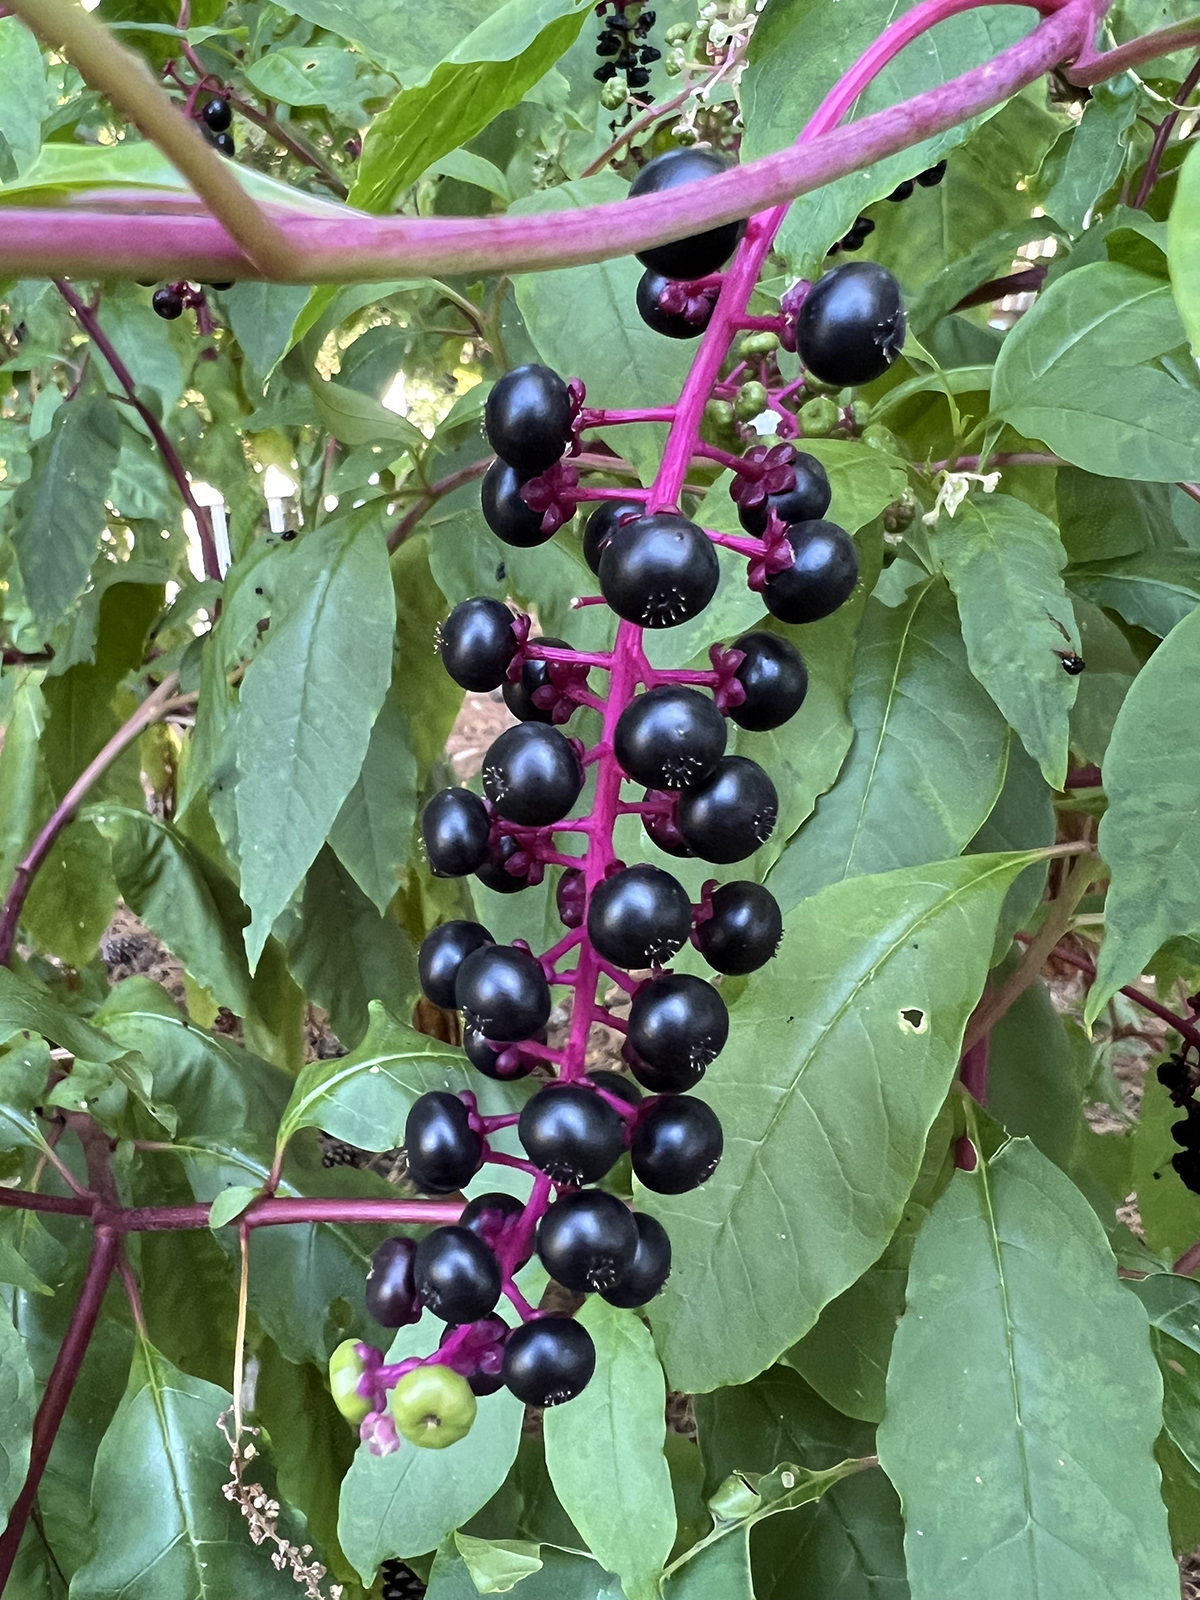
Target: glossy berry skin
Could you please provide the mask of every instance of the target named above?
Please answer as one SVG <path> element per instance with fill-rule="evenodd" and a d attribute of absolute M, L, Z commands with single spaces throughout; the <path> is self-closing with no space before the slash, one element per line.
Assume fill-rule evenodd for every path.
<path fill-rule="evenodd" d="M 546 532 L 542 529 L 543 513 L 531 509 L 521 497 L 521 488 L 529 479 L 498 458 L 487 471 L 481 487 L 481 506 L 487 526 L 504 542 L 517 548 L 531 548 L 544 543 L 553 536 L 553 530 Z"/>
<path fill-rule="evenodd" d="M 468 1108 L 458 1096 L 445 1091 L 432 1091 L 419 1097 L 409 1110 L 405 1130 L 405 1148 L 409 1171 L 415 1184 L 427 1193 L 441 1194 L 454 1192 L 470 1181 L 479 1167 L 483 1152 L 483 1137 L 470 1127 Z"/>
<path fill-rule="evenodd" d="M 227 158 L 232 158 L 236 153 L 236 146 L 233 134 L 227 131 L 215 134 L 210 141 L 218 152 Z"/>
<path fill-rule="evenodd" d="M 620 1115 L 590 1088 L 569 1084 L 541 1089 L 523 1106 L 518 1124 L 518 1137 L 530 1160 L 558 1184 L 574 1186 L 595 1182 L 605 1176 L 625 1150 L 624 1124 Z"/>
<path fill-rule="evenodd" d="M 696 339 L 703 333 L 711 317 L 713 302 L 707 299 L 702 302 L 706 308 L 706 314 L 696 319 L 679 313 L 666 310 L 661 303 L 662 294 L 672 280 L 649 269 L 639 281 L 636 292 L 636 307 L 643 322 L 659 335 L 678 340 Z"/>
<path fill-rule="evenodd" d="M 514 1196 L 502 1191 L 494 1191 L 478 1196 L 467 1204 L 460 1216 L 459 1225 L 469 1229 L 495 1252 L 514 1223 L 520 1219 L 524 1210 L 522 1203 Z"/>
<path fill-rule="evenodd" d="M 819 521 L 789 525 L 785 533 L 794 553 L 792 565 L 768 578 L 762 592 L 764 602 L 772 613 L 785 623 L 800 624 L 818 621 L 833 613 L 850 597 L 858 580 L 859 564 L 857 549 L 851 537 L 834 523 Z"/>
<path fill-rule="evenodd" d="M 692 910 L 689 896 L 677 879 L 657 867 L 639 864 L 619 871 L 596 886 L 591 895 L 587 919 L 587 934 L 594 948 L 606 959 L 625 969 L 662 965 L 685 944 L 691 932 Z"/>
<path fill-rule="evenodd" d="M 464 1341 L 460 1342 L 446 1365 L 466 1379 L 474 1396 L 481 1397 L 497 1392 L 503 1387 L 502 1368 L 504 1346 L 510 1331 L 508 1325 L 498 1315 L 491 1315 L 472 1324 Z M 457 1330 L 449 1324 L 438 1344 L 441 1349 Z"/>
<path fill-rule="evenodd" d="M 723 224 L 695 235 L 637 252 L 637 259 L 643 266 L 668 278 L 689 281 L 703 277 L 721 267 L 734 251 L 745 227 L 744 221 Z M 728 162 L 715 151 L 683 146 L 656 156 L 641 169 L 630 188 L 630 198 L 671 190 L 681 185 L 705 179 L 727 170 Z"/>
<path fill-rule="evenodd" d="M 468 1024 L 463 1029 L 463 1050 L 472 1065 L 485 1076 L 500 1081 L 514 1081 L 529 1075 L 533 1067 L 533 1062 L 522 1057 L 512 1048 L 495 1049 L 488 1041 L 480 1030 Z"/>
<path fill-rule="evenodd" d="M 414 1239 L 398 1236 L 384 1241 L 374 1252 L 366 1281 L 365 1300 L 368 1314 L 384 1328 L 398 1328 L 418 1320 L 421 1310 L 416 1294 L 413 1272 L 417 1243 Z"/>
<path fill-rule="evenodd" d="M 631 521 L 643 517 L 645 509 L 643 503 L 632 501 L 604 500 L 590 515 L 585 524 L 583 536 L 583 555 L 588 566 L 593 573 L 598 575 L 601 557 L 614 531 L 623 520 Z"/>
<path fill-rule="evenodd" d="M 943 159 L 932 167 L 919 174 L 915 180 L 918 185 L 927 188 L 934 187 L 941 183 L 946 174 L 947 166 L 947 159 Z"/>
<path fill-rule="evenodd" d="M 616 1287 L 600 1290 L 601 1297 L 609 1303 L 620 1308 L 634 1309 L 645 1305 L 659 1293 L 669 1276 L 671 1264 L 671 1247 L 668 1234 L 656 1218 L 640 1212 L 632 1215 L 638 1234 L 638 1242 L 633 1261 Z"/>
<path fill-rule="evenodd" d="M 679 833 L 673 814 L 657 810 L 643 814 L 642 819 L 643 829 L 655 845 L 666 853 L 680 859 L 693 858 L 696 854 Z M 642 801 L 652 801 L 667 792 L 647 790 Z"/>
<path fill-rule="evenodd" d="M 526 478 L 539 474 L 560 458 L 571 436 L 572 406 L 567 384 L 552 370 L 537 364 L 527 364 L 511 370 L 499 379 L 488 396 L 485 409 L 485 428 L 490 444 L 498 456 Z"/>
<path fill-rule="evenodd" d="M 165 320 L 176 320 L 182 315 L 184 308 L 184 301 L 178 290 L 169 286 L 162 286 L 156 290 L 152 298 L 152 309 L 157 315 Z"/>
<path fill-rule="evenodd" d="M 515 681 L 505 679 L 502 690 L 504 701 L 513 715 L 523 722 L 536 722 L 552 726 L 553 720 L 552 710 L 539 707 L 532 698 L 538 690 L 552 685 L 550 662 L 530 656 L 522 664 L 519 678 Z M 552 648 L 569 649 L 567 642 L 557 638 L 540 637 L 529 641 Z"/>
<path fill-rule="evenodd" d="M 227 100 L 217 97 L 206 101 L 201 114 L 205 126 L 214 133 L 221 133 L 228 130 L 232 123 L 232 110 Z"/>
<path fill-rule="evenodd" d="M 579 757 L 568 739 L 555 728 L 536 723 L 522 723 L 501 733 L 485 754 L 483 768 L 483 788 L 499 815 L 519 825 L 537 827 L 560 821 L 570 811 L 583 787 L 584 773 Z"/>
<path fill-rule="evenodd" d="M 486 597 L 477 597 L 459 603 L 439 628 L 439 648 L 442 662 L 450 677 L 462 688 L 476 692 L 492 691 L 504 682 L 506 671 L 518 647 L 517 637 L 513 630 L 513 614 L 502 602 Z"/>
<path fill-rule="evenodd" d="M 423 992 L 433 1004 L 445 1010 L 456 1009 L 455 987 L 459 970 L 466 959 L 477 950 L 495 943 L 491 934 L 480 924 L 464 920 L 454 920 L 437 926 L 423 941 L 418 954 L 418 977 Z"/>
<path fill-rule="evenodd" d="M 561 1197 L 549 1206 L 538 1227 L 537 1247 L 540 1260 L 552 1278 L 572 1292 L 583 1293 L 616 1288 L 633 1265 L 639 1237 L 633 1215 L 621 1200 L 603 1190 L 585 1190 Z"/>
<path fill-rule="evenodd" d="M 728 1038 L 729 1022 L 726 1005 L 715 988 L 701 978 L 687 974 L 674 974 L 654 979 L 641 987 L 634 996 L 629 1015 L 626 1057 L 634 1076 L 646 1088 L 657 1093 L 679 1093 L 693 1087 L 723 1048 Z"/>
<path fill-rule="evenodd" d="M 547 1407 L 572 1400 L 585 1389 L 594 1372 L 596 1361 L 595 1347 L 590 1335 L 574 1318 L 560 1316 L 544 1316 L 513 1329 L 506 1344 L 503 1371 L 505 1384 L 513 1394 L 527 1405 Z"/>
<path fill-rule="evenodd" d="M 530 886 L 528 871 L 513 873 L 508 871 L 506 864 L 512 856 L 520 853 L 522 847 L 512 835 L 502 835 L 499 839 L 491 841 L 486 861 L 477 870 L 475 876 L 494 892 L 504 894 L 515 893 Z"/>
<path fill-rule="evenodd" d="M 796 329 L 796 347 L 802 363 L 820 381 L 839 388 L 866 384 L 885 374 L 903 347 L 907 322 L 899 284 L 887 269 L 873 262 L 850 262 L 824 275 L 809 293 L 799 311 Z"/>
<path fill-rule="evenodd" d="M 765 770 L 749 758 L 727 755 L 707 779 L 681 793 L 676 820 L 680 834 L 701 859 L 722 864 L 743 860 L 770 838 L 778 817 L 778 796 L 774 785 Z"/>
<path fill-rule="evenodd" d="M 637 1084 L 623 1074 L 607 1069 L 599 1068 L 591 1070 L 586 1074 L 587 1078 L 599 1088 L 630 1105 L 637 1105 L 642 1098 L 642 1093 Z"/>
<path fill-rule="evenodd" d="M 631 1147 L 633 1172 L 644 1187 L 658 1193 L 675 1194 L 686 1192 L 706 1181 L 715 1172 L 723 1150 L 723 1136 L 719 1120 L 706 1103 L 691 1096 L 676 1095 L 657 1100 L 647 1106 L 634 1131 Z"/>
<path fill-rule="evenodd" d="M 412 1369 L 397 1381 L 389 1396 L 389 1407 L 398 1432 L 413 1445 L 422 1448 L 443 1449 L 465 1438 L 476 1417 L 476 1399 L 466 1378 L 447 1365 L 440 1363 L 426 1363 Z"/>
<path fill-rule="evenodd" d="M 768 731 L 783 725 L 799 710 L 807 694 L 808 674 L 801 654 L 789 641 L 771 633 L 756 631 L 740 637 L 731 648 L 743 653 L 745 658 L 733 674 L 746 693 L 742 704 L 730 709 L 729 715 L 737 725 L 750 731 Z"/>
<path fill-rule="evenodd" d="M 694 689 L 678 685 L 664 685 L 652 689 L 632 700 L 619 717 L 614 736 L 614 754 L 627 776 L 651 789 L 670 790 L 698 782 L 712 772 L 725 752 L 727 737 L 726 721 L 711 699 Z"/>
<path fill-rule="evenodd" d="M 414 1264 L 414 1278 L 418 1293 L 432 1314 L 445 1321 L 454 1323 L 475 1322 L 493 1310 L 501 1291 L 500 1267 L 494 1253 L 475 1233 L 459 1224 L 436 1229 L 420 1242 Z"/>
<path fill-rule="evenodd" d="M 668 513 L 655 513 L 616 528 L 601 556 L 599 575 L 601 591 L 610 607 L 622 618 L 643 627 L 656 629 L 676 626 L 700 614 L 712 599 L 719 581 L 719 565 L 714 547 L 700 528 L 683 517 Z"/>
<path fill-rule="evenodd" d="M 531 1038 L 545 1026 L 551 1010 L 550 991 L 541 967 L 531 954 L 511 946 L 492 946 L 477 950 L 462 963 L 456 983 L 456 1003 L 465 1015 L 468 1024 L 495 1042 L 513 1042 Z"/>
<path fill-rule="evenodd" d="M 358 1384 L 366 1369 L 357 1347 L 360 1341 L 352 1338 L 340 1342 L 329 1360 L 329 1378 L 332 1397 L 337 1408 L 346 1421 L 357 1429 L 372 1409 L 371 1402 L 358 1392 Z"/>
<path fill-rule="evenodd" d="M 766 502 L 755 505 L 739 506 L 739 520 L 743 528 L 753 536 L 761 536 L 766 530 L 769 510 L 774 510 L 780 521 L 785 524 L 817 520 L 825 516 L 831 502 L 832 493 L 825 467 L 812 455 L 800 452 L 794 462 L 795 482 L 793 488 L 768 496 Z"/>
<path fill-rule="evenodd" d="M 697 948 L 711 966 L 725 975 L 743 975 L 757 970 L 775 955 L 783 934 L 782 914 L 774 897 L 764 886 L 750 881 L 739 881 L 723 885 L 714 891 L 710 902 L 712 915 L 698 923 L 694 939 Z"/>
<path fill-rule="evenodd" d="M 470 791 L 462 788 L 449 788 L 434 794 L 422 812 L 421 827 L 431 873 L 440 877 L 457 877 L 473 873 L 487 860 L 490 829 L 490 819 L 484 802 Z"/>

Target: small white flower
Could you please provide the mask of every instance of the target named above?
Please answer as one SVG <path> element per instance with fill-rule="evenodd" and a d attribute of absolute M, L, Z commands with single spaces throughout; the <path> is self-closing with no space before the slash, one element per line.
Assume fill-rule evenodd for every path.
<path fill-rule="evenodd" d="M 993 493 L 1001 480 L 1001 472 L 995 471 L 990 473 L 948 472 L 941 475 L 942 479 L 933 509 L 922 516 L 922 521 L 926 526 L 935 527 L 943 509 L 952 519 L 969 493 L 972 483 L 977 483 L 985 494 Z"/>

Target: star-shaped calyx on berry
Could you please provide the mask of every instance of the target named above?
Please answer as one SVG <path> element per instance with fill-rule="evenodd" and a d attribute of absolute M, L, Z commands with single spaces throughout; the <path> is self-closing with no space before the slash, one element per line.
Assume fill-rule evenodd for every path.
<path fill-rule="evenodd" d="M 521 498 L 532 510 L 542 513 L 541 529 L 543 533 L 550 534 L 556 531 L 574 516 L 578 502 L 573 492 L 579 487 L 578 470 L 565 459 L 554 464 L 539 476 L 532 479 L 521 488 Z"/>
<path fill-rule="evenodd" d="M 720 291 L 720 279 L 711 283 L 704 280 L 689 282 L 669 280 L 660 292 L 658 302 L 660 310 L 670 316 L 677 316 L 701 330 L 707 327 Z"/>
<path fill-rule="evenodd" d="M 772 509 L 768 516 L 767 527 L 761 541 L 761 554 L 751 558 L 748 565 L 747 582 L 749 587 L 756 592 L 761 592 L 769 578 L 789 568 L 795 560 L 795 552 L 786 535 L 786 526 Z"/>
<path fill-rule="evenodd" d="M 548 712 L 554 725 L 560 725 L 568 721 L 587 692 L 588 666 L 574 662 L 545 661 L 547 681 L 532 691 L 530 698 L 539 711 Z M 519 681 L 527 662 L 544 659 L 534 651 L 529 650 L 523 640 L 522 646 L 514 656 L 507 669 L 507 678 L 512 682 Z"/>
<path fill-rule="evenodd" d="M 746 658 L 744 652 L 735 648 L 724 650 L 720 644 L 714 644 L 709 650 L 709 659 L 718 678 L 713 692 L 714 703 L 724 715 L 745 702 L 746 690 L 735 675 Z"/>
<path fill-rule="evenodd" d="M 774 445 L 758 445 L 747 450 L 741 458 L 741 464 L 730 487 L 731 498 L 739 507 L 747 509 L 764 505 L 771 495 L 787 493 L 796 486 L 795 460 L 797 452 L 791 444 L 779 443 Z"/>
<path fill-rule="evenodd" d="M 813 286 L 810 280 L 798 280 L 783 296 L 780 307 L 783 321 L 779 334 L 781 346 L 786 350 L 794 353 L 797 348 L 797 323 L 800 310 Z"/>

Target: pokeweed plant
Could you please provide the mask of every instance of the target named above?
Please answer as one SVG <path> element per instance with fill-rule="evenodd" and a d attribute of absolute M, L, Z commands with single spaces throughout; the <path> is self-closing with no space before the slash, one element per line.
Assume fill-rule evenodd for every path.
<path fill-rule="evenodd" d="M 16 0 L 0 23 L 3 306 L 0 1022 L 4 1417 L 0 1589 L 17 1596 L 379 1595 L 918 1600 L 1174 1596 L 1200 1533 L 1198 1407 L 1200 977 L 1194 717 L 1200 572 L 1196 95 L 1200 20 L 1141 0 L 974 4 L 811 0 L 394 7 L 153 5 Z M 485 749 L 469 783 L 445 751 L 466 694 Z"/>

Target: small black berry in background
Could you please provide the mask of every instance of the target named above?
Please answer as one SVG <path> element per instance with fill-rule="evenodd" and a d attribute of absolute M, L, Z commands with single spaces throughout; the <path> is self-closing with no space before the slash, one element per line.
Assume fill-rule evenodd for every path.
<path fill-rule="evenodd" d="M 495 1254 L 477 1235 L 461 1225 L 437 1228 L 419 1243 L 414 1262 L 413 1274 L 417 1292 L 433 1315 L 444 1321 L 457 1324 L 478 1321 L 493 1310 L 501 1291 L 501 1272 Z"/>
<path fill-rule="evenodd" d="M 515 680 L 507 680 L 502 687 L 503 698 L 510 711 L 519 721 L 552 724 L 566 721 L 575 708 L 575 701 L 561 693 L 559 685 L 566 687 L 567 680 L 586 686 L 587 669 L 573 668 L 561 663 L 557 665 L 538 657 L 531 656 L 523 661 L 519 677 Z M 528 642 L 563 651 L 571 648 L 567 642 L 558 638 L 535 636 Z"/>
<path fill-rule="evenodd" d="M 1086 668 L 1086 662 L 1079 656 L 1072 654 L 1062 654 L 1060 658 L 1064 669 L 1069 675 L 1076 676 L 1082 673 Z"/>
<path fill-rule="evenodd" d="M 935 187 L 942 182 L 947 170 L 947 159 L 943 159 L 930 168 L 918 175 L 915 181 L 921 186 L 927 188 Z"/>
<path fill-rule="evenodd" d="M 477 692 L 495 690 L 504 682 L 506 671 L 518 647 L 517 637 L 513 630 L 514 615 L 501 601 L 485 597 L 477 597 L 461 602 L 438 628 L 438 646 L 443 664 L 450 677 L 462 688 Z"/>
<path fill-rule="evenodd" d="M 598 1181 L 608 1173 L 625 1149 L 624 1124 L 618 1112 L 591 1089 L 572 1083 L 540 1089 L 523 1107 L 518 1124 L 518 1137 L 530 1160 L 557 1184 L 575 1187 Z"/>
<path fill-rule="evenodd" d="M 212 137 L 211 141 L 215 149 L 222 155 L 231 159 L 236 153 L 236 143 L 233 135 L 228 132 L 221 132 Z"/>
<path fill-rule="evenodd" d="M 691 932 L 692 908 L 686 889 L 670 874 L 655 866 L 638 864 L 615 873 L 594 888 L 588 909 L 587 928 L 589 939 L 601 956 L 629 970 L 661 965 L 684 946 Z"/>
<path fill-rule="evenodd" d="M 571 809 L 583 788 L 584 772 L 575 748 L 557 728 L 526 721 L 506 730 L 491 745 L 483 758 L 483 789 L 500 816 L 521 826 L 538 827 L 560 821 Z"/>
<path fill-rule="evenodd" d="M 690 281 L 703 277 L 721 267 L 733 253 L 744 231 L 745 221 L 723 224 L 695 235 L 637 252 L 637 258 L 643 266 L 670 278 Z M 728 169 L 726 158 L 715 151 L 696 147 L 686 147 L 668 151 L 649 160 L 635 178 L 629 192 L 631 198 L 672 190 L 682 185 L 712 177 Z"/>
<path fill-rule="evenodd" d="M 589 1333 L 572 1317 L 544 1316 L 515 1328 L 506 1342 L 503 1370 L 504 1381 L 511 1392 L 528 1406 L 547 1407 L 569 1401 L 582 1392 L 594 1373 L 596 1356 L 594 1344 Z"/>
<path fill-rule="evenodd" d="M 714 770 L 726 749 L 727 729 L 724 718 L 712 700 L 695 689 L 677 685 L 661 685 L 633 699 L 619 717 L 614 734 L 614 755 L 629 778 L 653 790 L 671 790 L 698 782 Z"/>
<path fill-rule="evenodd" d="M 542 1264 L 554 1280 L 571 1291 L 581 1293 L 617 1289 L 633 1265 L 638 1245 L 638 1230 L 632 1214 L 619 1198 L 602 1190 L 589 1190 L 563 1196 L 549 1205 L 537 1228 L 537 1251 Z"/>
<path fill-rule="evenodd" d="M 775 955 L 783 934 L 782 916 L 777 902 L 768 889 L 752 881 L 739 881 L 720 886 L 713 892 L 709 905 L 711 916 L 699 921 L 695 935 L 696 947 L 712 967 L 727 975 L 743 975 L 757 970 Z"/>
<path fill-rule="evenodd" d="M 229 102 L 223 98 L 217 97 L 207 101 L 202 110 L 201 115 L 205 126 L 215 134 L 225 132 L 231 127 L 233 114 Z"/>
<path fill-rule="evenodd" d="M 638 1233 L 638 1243 L 632 1263 L 617 1286 L 600 1292 L 603 1299 L 616 1307 L 635 1309 L 647 1303 L 658 1294 L 670 1273 L 671 1261 L 671 1248 L 668 1233 L 655 1218 L 640 1212 L 633 1217 Z"/>
<path fill-rule="evenodd" d="M 152 298 L 152 308 L 157 315 L 166 320 L 176 320 L 182 315 L 184 308 L 183 296 L 178 288 L 173 286 L 163 286 L 156 290 Z"/>
<path fill-rule="evenodd" d="M 900 285 L 888 270 L 874 262 L 849 263 L 825 274 L 808 294 L 797 316 L 796 347 L 803 365 L 822 382 L 842 389 L 867 383 L 885 374 L 902 349 L 907 327 Z"/>
<path fill-rule="evenodd" d="M 480 923 L 464 920 L 452 920 L 435 927 L 422 942 L 418 955 L 418 979 L 423 992 L 433 1004 L 445 1010 L 454 1010 L 456 1005 L 455 988 L 459 970 L 467 957 L 479 949 L 495 943 L 492 935 Z"/>
<path fill-rule="evenodd" d="M 613 533 L 622 521 L 632 521 L 645 515 L 645 506 L 637 501 L 604 500 L 590 515 L 585 524 L 583 536 L 583 552 L 584 558 L 592 572 L 598 575 L 601 557 Z"/>
<path fill-rule="evenodd" d="M 715 549 L 701 528 L 681 516 L 660 512 L 617 527 L 601 556 L 599 578 L 604 599 L 620 617 L 644 627 L 656 629 L 677 626 L 702 612 L 717 591 L 720 569 Z"/>
<path fill-rule="evenodd" d="M 470 1201 L 461 1213 L 459 1224 L 477 1235 L 493 1250 L 497 1249 L 502 1239 L 524 1212 L 524 1205 L 514 1196 L 500 1190 L 483 1194 Z"/>
<path fill-rule="evenodd" d="M 808 673 L 799 651 L 787 640 L 770 633 L 755 631 L 738 639 L 731 648 L 745 656 L 734 675 L 744 690 L 745 698 L 741 704 L 730 708 L 729 716 L 737 725 L 750 731 L 769 731 L 786 723 L 800 708 L 807 694 Z"/>
<path fill-rule="evenodd" d="M 493 533 L 508 545 L 519 548 L 531 548 L 545 543 L 554 533 L 542 531 L 543 513 L 533 509 L 521 498 L 521 488 L 529 480 L 506 462 L 498 458 L 488 470 L 481 485 L 481 506 L 486 523 Z"/>
<path fill-rule="evenodd" d="M 695 1086 L 727 1042 L 729 1026 L 728 1010 L 717 990 L 703 979 L 689 974 L 672 974 L 654 979 L 637 990 L 631 1006 L 624 1056 L 637 1082 L 654 1093 L 678 1094 Z"/>
<path fill-rule="evenodd" d="M 902 202 L 911 197 L 914 192 L 915 180 L 909 179 L 900 183 L 886 198 L 892 202 Z"/>
<path fill-rule="evenodd" d="M 842 529 L 826 520 L 789 525 L 784 533 L 793 551 L 793 564 L 767 578 L 761 595 L 768 609 L 783 622 L 796 625 L 818 621 L 836 611 L 852 594 L 858 580 L 859 564 L 857 549 L 852 538 Z"/>
<path fill-rule="evenodd" d="M 356 1165 L 360 1153 L 358 1148 L 342 1141 L 324 1140 L 323 1145 L 322 1165 L 327 1168 Z"/>
<path fill-rule="evenodd" d="M 525 364 L 504 374 L 492 388 L 485 405 L 485 430 L 493 450 L 505 462 L 528 478 L 544 471 L 560 458 L 570 438 L 573 418 L 570 393 L 561 376 L 539 364 Z"/>
<path fill-rule="evenodd" d="M 462 963 L 456 982 L 456 1000 L 468 1023 L 489 1040 L 500 1043 L 515 1042 L 532 1038 L 547 1024 L 551 1008 L 550 991 L 542 968 L 532 955 L 513 946 L 487 946 L 477 950 Z"/>
<path fill-rule="evenodd" d="M 746 858 L 770 838 L 778 817 L 778 795 L 771 778 L 759 764 L 742 756 L 725 756 L 708 779 L 681 792 L 675 821 L 682 837 L 701 859 L 726 865 Z"/>
<path fill-rule="evenodd" d="M 452 1193 L 467 1184 L 478 1169 L 483 1153 L 482 1137 L 470 1127 L 468 1109 L 463 1100 L 447 1091 L 432 1091 L 419 1097 L 410 1108 L 406 1122 L 404 1142 L 410 1175 L 418 1187 L 431 1194 Z"/>
<path fill-rule="evenodd" d="M 718 1166 L 723 1150 L 723 1136 L 719 1120 L 707 1103 L 688 1095 L 673 1095 L 655 1101 L 646 1108 L 633 1133 L 631 1152 L 634 1174 L 645 1187 L 657 1193 L 675 1194 L 687 1192 L 709 1179 Z"/>

